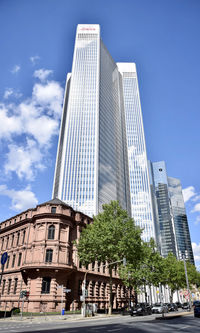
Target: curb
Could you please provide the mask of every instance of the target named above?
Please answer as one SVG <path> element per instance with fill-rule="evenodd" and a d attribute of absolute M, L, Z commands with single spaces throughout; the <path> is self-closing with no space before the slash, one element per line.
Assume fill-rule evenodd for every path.
<path fill-rule="evenodd" d="M 154 319 L 159 320 L 170 320 L 176 318 L 177 318 L 185 316 L 191 315 L 194 313 L 191 311 L 189 312 L 178 313 L 174 314 L 166 315 L 163 317 L 157 317 Z"/>

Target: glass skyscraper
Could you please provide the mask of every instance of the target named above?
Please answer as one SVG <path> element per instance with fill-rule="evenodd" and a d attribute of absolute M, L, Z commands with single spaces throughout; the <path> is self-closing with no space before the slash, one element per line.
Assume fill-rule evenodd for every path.
<path fill-rule="evenodd" d="M 90 216 L 95 215 L 101 210 L 102 204 L 108 203 L 112 200 L 118 200 L 123 208 L 133 217 L 137 225 L 143 228 L 143 240 L 148 241 L 151 237 L 155 238 L 155 232 L 146 151 L 142 116 L 136 68 L 135 63 L 115 63 L 107 50 L 100 37 L 100 25 L 78 25 L 77 29 L 72 69 L 72 73 L 68 74 L 66 87 L 65 98 L 59 141 L 54 181 L 53 196 L 66 202 L 75 209 L 81 211 Z"/>
<path fill-rule="evenodd" d="M 135 63 L 117 63 L 120 72 L 122 76 L 123 88 L 124 104 L 125 110 L 126 130 L 128 150 L 129 172 L 130 186 L 131 202 L 132 216 L 137 224 L 143 229 L 143 238 L 145 241 L 149 241 L 151 237 L 156 239 L 155 224 L 155 219 L 153 213 L 148 167 L 144 132 L 142 115 L 136 67 Z"/>
<path fill-rule="evenodd" d="M 100 29 L 99 25 L 78 25 L 77 29 L 72 68 L 72 73 L 68 74 L 66 86 L 65 97 L 59 140 L 55 173 L 54 179 L 53 196 L 62 200 L 74 208 L 90 216 L 95 215 L 100 211 L 103 203 L 108 203 L 112 200 L 118 200 L 123 208 L 131 214 L 128 164 L 124 107 L 122 91 L 122 83 L 118 68 L 100 38 Z"/>
<path fill-rule="evenodd" d="M 177 257 L 178 259 L 182 259 L 184 255 L 187 260 L 191 260 L 189 261 L 194 264 L 194 259 L 189 229 L 187 217 L 185 207 L 183 196 L 181 183 L 179 179 L 168 177 L 169 190 L 171 205 L 173 221 L 175 231 L 175 235 L 177 247 Z"/>
<path fill-rule="evenodd" d="M 188 224 L 183 197 L 181 184 L 179 179 L 168 177 L 166 169 L 165 161 L 158 162 L 150 163 L 150 170 L 152 177 L 153 187 L 156 204 L 158 220 L 158 233 L 159 245 L 161 253 L 165 258 L 171 251 L 178 259 L 182 259 L 184 254 L 184 257 L 194 264 L 194 260 Z"/>

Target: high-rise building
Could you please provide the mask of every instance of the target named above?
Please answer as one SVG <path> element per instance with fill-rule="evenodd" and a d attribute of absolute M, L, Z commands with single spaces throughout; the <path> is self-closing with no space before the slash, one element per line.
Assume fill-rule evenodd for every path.
<path fill-rule="evenodd" d="M 153 195 L 155 199 L 158 219 L 158 236 L 161 253 L 165 258 L 170 252 L 176 255 L 177 259 L 182 259 L 184 255 L 190 262 L 194 264 L 194 260 L 187 217 L 185 209 L 184 201 L 183 197 L 181 184 L 179 179 L 168 177 L 166 169 L 165 161 L 150 163 L 150 171 L 152 176 L 153 182 L 153 189 L 154 193 Z"/>
<path fill-rule="evenodd" d="M 155 198 L 157 208 L 158 226 L 159 224 L 158 231 L 158 235 L 161 253 L 165 258 L 170 252 L 176 255 L 177 252 L 175 240 L 175 233 L 173 221 L 172 217 L 172 213 L 169 194 L 168 179 L 166 170 L 166 166 L 164 161 L 157 162 L 151 163 L 151 169 L 153 181 L 153 186 Z"/>
<path fill-rule="evenodd" d="M 143 124 L 136 68 L 135 63 L 115 63 L 100 38 L 100 25 L 78 25 L 77 30 L 72 69 L 72 73 L 68 74 L 58 150 L 54 181 L 53 198 L 57 197 L 71 206 L 91 216 L 96 214 L 101 210 L 102 204 L 118 199 L 122 207 L 126 209 L 138 225 L 143 228 L 143 239 L 148 241 L 151 237 L 155 238 L 154 222 L 151 197 Z"/>
<path fill-rule="evenodd" d="M 75 209 L 81 211 L 90 216 L 95 215 L 100 211 L 103 204 L 108 203 L 112 200 L 118 200 L 123 208 L 131 214 L 129 183 L 129 178 L 126 134 L 123 97 L 121 76 L 115 63 L 100 38 L 100 25 L 78 25 L 77 29 L 72 68 L 72 73 L 68 74 L 65 94 L 65 98 L 61 125 L 54 180 L 53 197 L 58 198 L 67 203 Z"/>
<path fill-rule="evenodd" d="M 148 241 L 151 237 L 156 239 L 155 224 L 155 218 L 153 213 L 148 166 L 144 132 L 142 115 L 139 91 L 136 67 L 135 63 L 117 63 L 119 70 L 122 75 L 123 88 L 124 104 L 125 110 L 126 130 L 128 150 L 129 172 L 130 186 L 131 202 L 132 216 L 137 224 L 143 229 L 143 240 Z"/>
<path fill-rule="evenodd" d="M 187 217 L 185 207 L 183 196 L 181 183 L 179 179 L 168 177 L 169 191 L 172 213 L 174 227 L 175 231 L 175 235 L 177 248 L 177 258 L 182 259 L 184 255 L 186 257 L 185 258 L 194 264 L 194 259 L 189 229 Z"/>

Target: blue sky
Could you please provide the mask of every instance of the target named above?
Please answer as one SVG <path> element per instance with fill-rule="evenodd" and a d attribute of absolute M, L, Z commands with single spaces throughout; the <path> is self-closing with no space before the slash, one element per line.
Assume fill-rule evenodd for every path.
<path fill-rule="evenodd" d="M 152 161 L 166 160 L 168 176 L 180 178 L 183 187 L 190 229 L 197 265 L 200 265 L 200 179 L 199 174 L 200 156 L 199 152 L 200 134 L 199 128 L 200 118 L 200 47 L 199 39 L 200 23 L 200 0 L 72 0 L 0 0 L 0 7 L 0 130 L 0 221 L 16 214 L 21 211 L 34 206 L 51 198 L 52 187 L 62 101 L 66 75 L 71 69 L 76 26 L 80 23 L 97 23 L 101 25 L 101 37 L 116 62 L 135 62 L 137 67 L 148 156 Z"/>

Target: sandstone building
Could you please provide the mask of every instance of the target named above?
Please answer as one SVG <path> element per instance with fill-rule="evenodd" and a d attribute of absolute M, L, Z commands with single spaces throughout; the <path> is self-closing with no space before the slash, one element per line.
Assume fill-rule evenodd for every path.
<path fill-rule="evenodd" d="M 75 310 L 81 308 L 81 304 L 80 297 L 82 293 L 82 286 L 85 273 L 87 270 L 87 285 L 88 293 L 87 302 L 94 303 L 101 309 L 106 309 L 108 305 L 109 295 L 109 276 L 108 269 L 100 263 L 94 262 L 85 268 L 80 265 L 74 241 L 79 238 L 82 229 L 87 224 L 92 222 L 91 218 L 77 211 L 58 199 L 54 199 L 47 202 L 40 204 L 33 209 L 29 209 L 5 221 L 0 224 L 0 257 L 4 252 L 8 252 L 8 259 L 4 267 L 4 272 L 1 283 L 0 290 L 0 310 L 10 310 L 14 307 L 21 307 L 22 299 L 19 294 L 23 291 L 29 291 L 29 296 L 25 299 L 24 306 L 24 310 L 29 312 L 60 311 L 63 302 L 63 308 L 67 310 Z M 113 270 L 113 308 L 121 308 L 126 304 L 128 295 L 126 288 L 123 285 L 117 274 L 117 270 Z M 68 293 L 62 293 L 62 285 L 66 288 L 72 291 Z"/>

